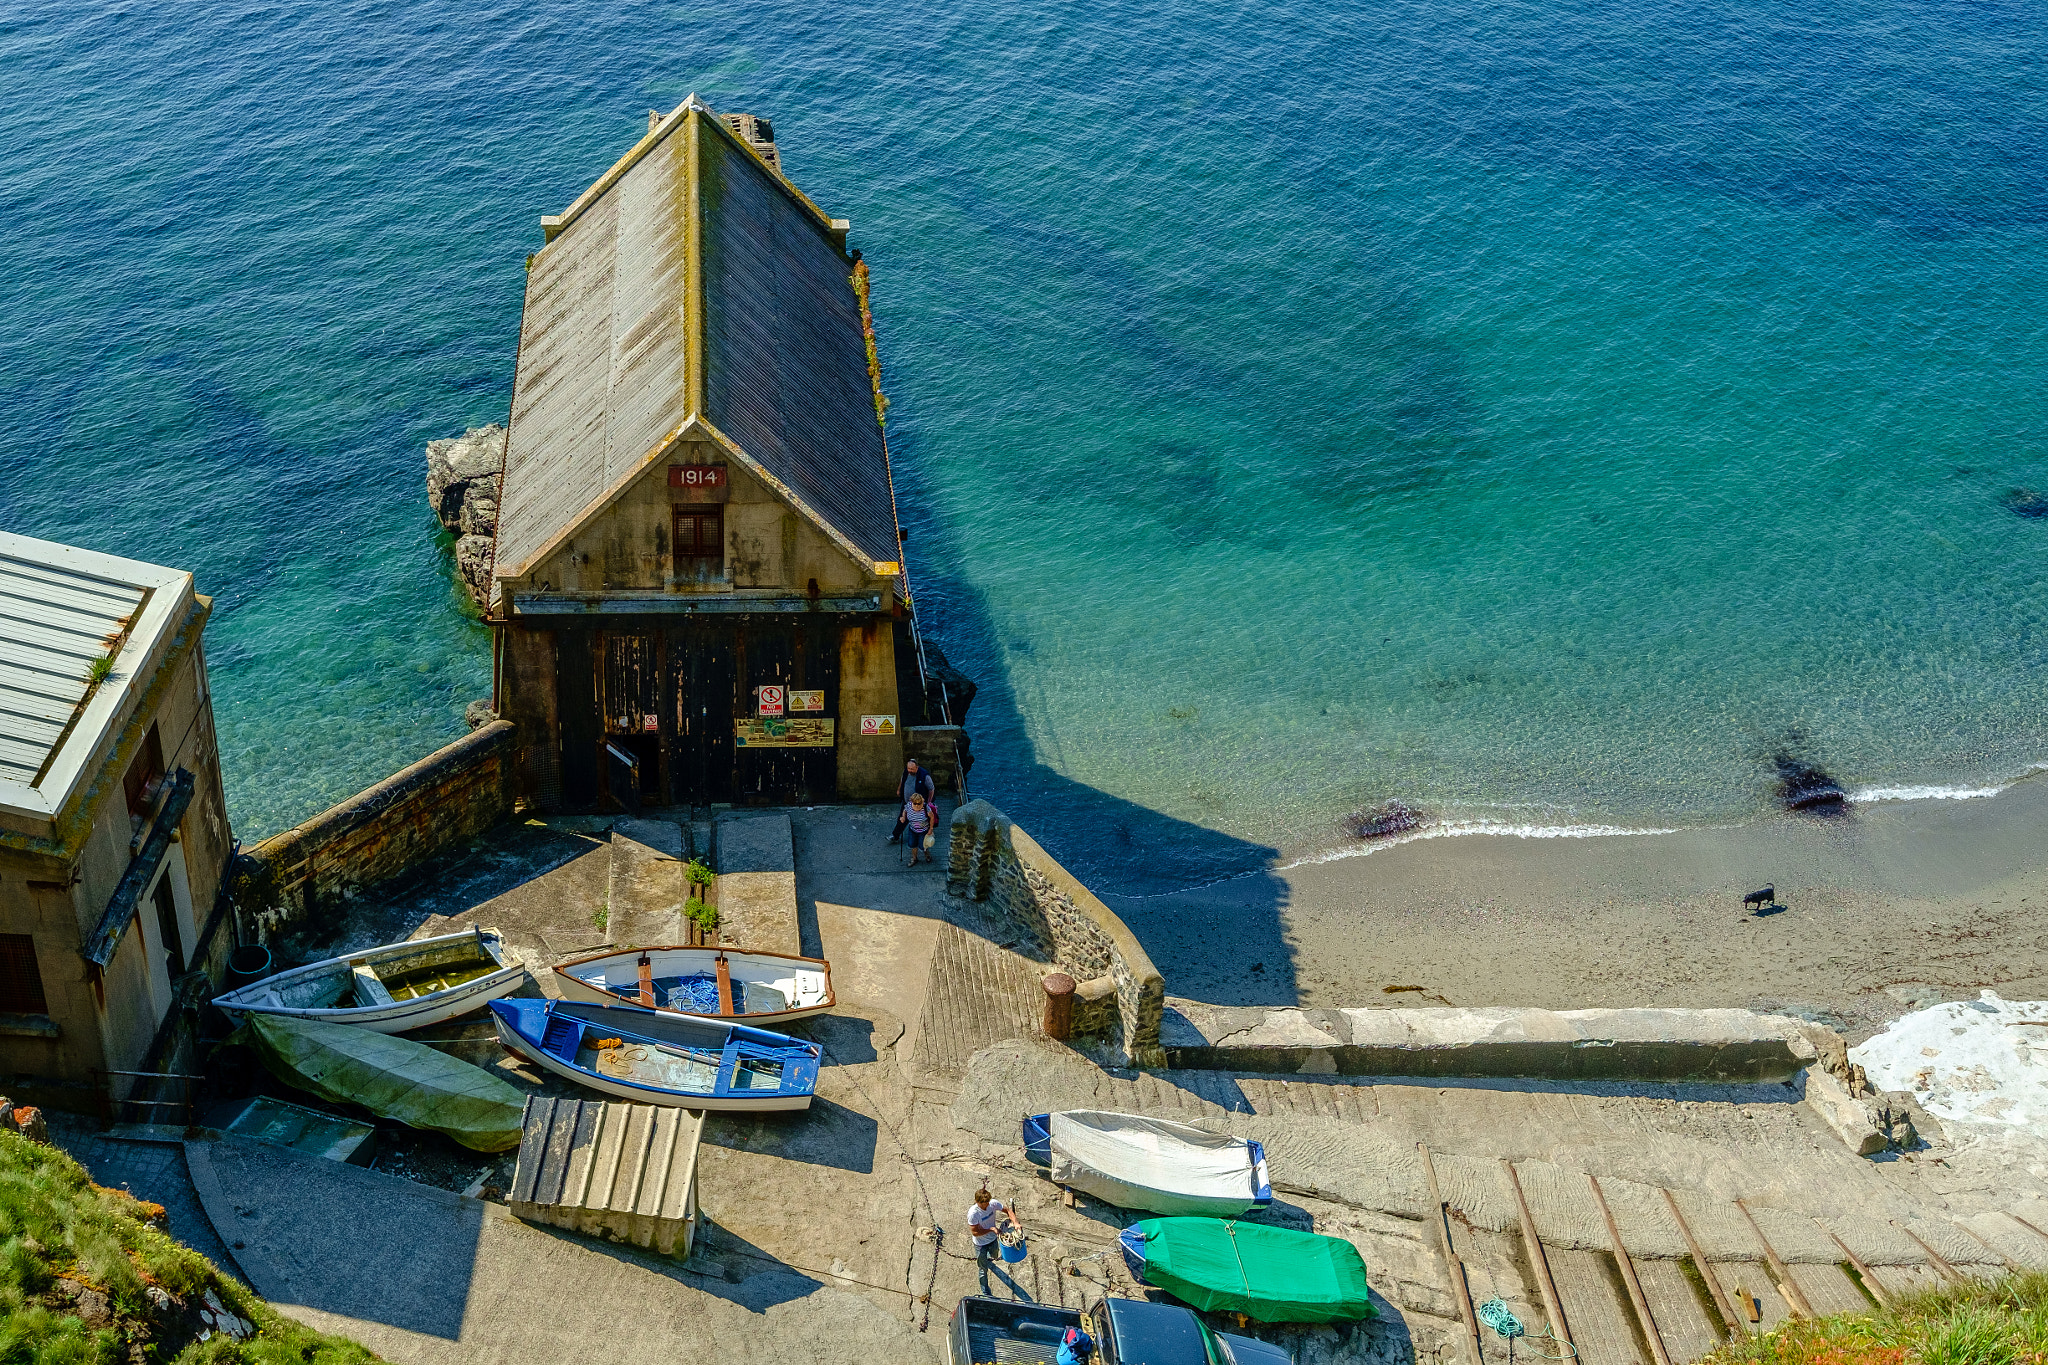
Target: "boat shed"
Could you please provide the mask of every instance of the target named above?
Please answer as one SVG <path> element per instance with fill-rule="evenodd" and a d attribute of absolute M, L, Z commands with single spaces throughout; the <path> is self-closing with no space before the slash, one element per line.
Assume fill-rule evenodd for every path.
<path fill-rule="evenodd" d="M 904 765 L 904 728 L 924 721 L 926 691 L 907 590 L 865 298 L 865 267 L 846 249 L 847 222 L 827 217 L 749 140 L 694 96 L 666 116 L 562 214 L 541 220 L 547 243 L 530 259 L 492 572 L 495 710 L 519 727 L 524 796 L 541 810 L 888 798 Z"/>
<path fill-rule="evenodd" d="M 137 1073 L 164 1058 L 189 1001 L 209 994 L 230 943 L 215 901 L 232 848 L 201 636 L 212 607 L 187 572 L 0 531 L 0 1072 L 12 1096 L 73 1109 L 132 1093 Z"/>

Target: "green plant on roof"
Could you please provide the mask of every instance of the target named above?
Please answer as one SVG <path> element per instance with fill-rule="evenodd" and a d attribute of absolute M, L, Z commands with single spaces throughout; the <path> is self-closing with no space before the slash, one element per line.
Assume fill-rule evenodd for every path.
<path fill-rule="evenodd" d="M 685 871 L 687 879 L 692 885 L 707 886 L 714 882 L 715 872 L 703 859 L 693 858 L 687 863 Z"/>
<path fill-rule="evenodd" d="M 684 914 L 702 930 L 707 933 L 716 929 L 718 922 L 717 909 L 701 899 L 693 897 L 687 901 L 684 907 Z"/>
<path fill-rule="evenodd" d="M 870 378 L 878 425 L 886 426 L 886 411 L 890 402 L 882 391 L 880 367 L 872 316 L 869 306 L 869 275 L 865 260 L 856 263 L 850 281 L 857 296 L 864 335 L 867 367 Z"/>
<path fill-rule="evenodd" d="M 110 650 L 91 660 L 86 671 L 85 680 L 89 686 L 95 687 L 107 681 L 114 673 L 114 653 Z"/>
<path fill-rule="evenodd" d="M 602 902 L 592 916 L 592 924 L 601 931 L 607 930 L 609 913 L 608 900 Z"/>

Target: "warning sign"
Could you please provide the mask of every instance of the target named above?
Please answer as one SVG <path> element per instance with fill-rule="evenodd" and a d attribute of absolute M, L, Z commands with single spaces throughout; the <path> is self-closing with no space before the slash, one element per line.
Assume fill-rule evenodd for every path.
<path fill-rule="evenodd" d="M 823 690 L 805 690 L 791 689 L 788 694 L 789 709 L 794 713 L 821 712 L 825 709 Z"/>
<path fill-rule="evenodd" d="M 893 715 L 862 715 L 860 723 L 860 733 L 864 736 L 883 736 L 897 734 L 897 717 Z"/>
<path fill-rule="evenodd" d="M 759 714 L 763 716 L 781 716 L 785 709 L 785 689 L 779 685 L 765 685 L 758 688 Z"/>

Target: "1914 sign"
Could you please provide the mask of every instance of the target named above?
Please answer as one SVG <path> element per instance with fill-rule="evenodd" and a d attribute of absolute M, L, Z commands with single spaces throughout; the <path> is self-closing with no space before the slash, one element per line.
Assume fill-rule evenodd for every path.
<path fill-rule="evenodd" d="M 694 489 L 708 489 L 725 487 L 727 483 L 727 467 L 723 465 L 670 465 L 668 471 L 668 482 L 670 487 Z"/>

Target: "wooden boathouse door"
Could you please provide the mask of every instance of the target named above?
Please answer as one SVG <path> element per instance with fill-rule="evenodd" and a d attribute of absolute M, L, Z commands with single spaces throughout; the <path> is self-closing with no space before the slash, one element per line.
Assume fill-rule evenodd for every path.
<path fill-rule="evenodd" d="M 671 799 L 678 804 L 702 806 L 734 802 L 733 724 L 738 687 L 735 653 L 735 627 L 720 623 L 691 624 L 667 631 L 668 673 L 671 683 L 675 716 L 669 763 Z"/>

